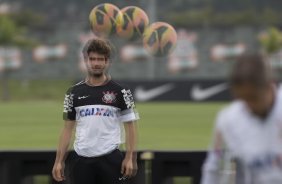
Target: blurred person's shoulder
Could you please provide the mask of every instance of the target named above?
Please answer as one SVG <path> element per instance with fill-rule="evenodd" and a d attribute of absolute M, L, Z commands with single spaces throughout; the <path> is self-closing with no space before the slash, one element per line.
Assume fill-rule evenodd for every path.
<path fill-rule="evenodd" d="M 238 121 L 240 117 L 242 117 L 243 113 L 244 115 L 246 111 L 246 108 L 245 103 L 241 100 L 235 100 L 231 102 L 231 103 L 224 107 L 218 112 L 217 117 L 217 126 L 222 127 L 228 126 L 234 124 L 234 122 Z"/>

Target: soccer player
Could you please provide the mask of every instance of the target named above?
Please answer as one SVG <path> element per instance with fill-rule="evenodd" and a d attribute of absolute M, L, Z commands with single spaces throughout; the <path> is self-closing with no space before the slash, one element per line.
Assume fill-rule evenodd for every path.
<path fill-rule="evenodd" d="M 219 112 L 216 122 L 214 133 L 213 143 L 209 152 L 207 158 L 203 167 L 202 184 L 227 184 L 231 183 L 242 184 L 282 184 L 282 90 L 275 85 L 272 78 L 270 66 L 261 55 L 251 54 L 244 54 L 237 61 L 231 73 L 230 82 L 230 87 L 235 99 L 232 103 Z"/>
<path fill-rule="evenodd" d="M 112 50 L 109 42 L 99 39 L 92 39 L 88 41 L 83 50 L 84 59 L 88 74 L 86 79 L 69 88 L 65 96 L 63 116 L 65 123 L 59 140 L 59 144 L 52 172 L 53 178 L 57 181 L 61 181 L 65 179 L 64 172 L 66 155 L 71 139 L 73 131 L 75 127 L 75 134 L 74 149 L 76 158 L 72 170 L 70 174 L 74 184 L 119 184 L 124 180 L 133 176 L 136 172 L 137 167 L 135 151 L 136 147 L 136 122 L 139 118 L 135 110 L 135 105 L 130 90 L 111 80 L 107 73 L 109 67 Z M 125 156 L 119 151 L 119 146 L 123 141 L 123 127 L 125 134 L 125 139 L 126 151 Z"/>

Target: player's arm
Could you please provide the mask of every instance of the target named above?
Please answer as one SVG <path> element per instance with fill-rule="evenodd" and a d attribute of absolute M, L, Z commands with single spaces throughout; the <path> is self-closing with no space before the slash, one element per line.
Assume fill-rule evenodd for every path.
<path fill-rule="evenodd" d="M 57 181 L 61 181 L 65 179 L 64 174 L 65 161 L 72 136 L 75 124 L 75 121 L 73 121 L 67 120 L 66 122 L 65 120 L 64 126 L 59 139 L 59 143 L 56 155 L 56 157 L 52 172 L 53 178 Z"/>
<path fill-rule="evenodd" d="M 136 122 L 132 121 L 128 121 L 130 122 L 125 122 L 124 124 L 126 140 L 125 139 L 126 152 L 125 157 L 122 163 L 121 173 L 126 177 L 130 177 L 135 175 L 137 171 L 137 158 L 136 151 L 137 137 L 137 133 Z"/>
<path fill-rule="evenodd" d="M 66 155 L 71 141 L 72 135 L 76 122 L 76 112 L 74 106 L 74 98 L 73 87 L 69 88 L 65 95 L 64 101 L 63 118 L 65 122 L 64 121 L 64 126 L 62 131 L 60 135 L 59 142 L 54 165 L 52 171 L 53 178 L 57 181 L 61 181 L 65 179 L 64 174 L 65 160 L 67 155 Z"/>
<path fill-rule="evenodd" d="M 208 155 L 203 166 L 203 172 L 202 177 L 201 184 L 218 184 L 220 179 L 220 165 L 224 158 L 224 142 L 222 134 L 220 130 L 216 130 L 214 134 L 213 144 L 210 149 L 208 153 Z"/>
<path fill-rule="evenodd" d="M 135 106 L 133 96 L 130 90 L 128 89 L 123 89 L 121 90 L 120 101 L 120 108 L 121 110 L 119 120 L 120 118 L 120 122 L 123 122 L 125 130 L 125 138 L 126 154 L 121 167 L 121 172 L 124 176 L 125 177 L 131 177 L 135 175 L 137 170 L 137 163 L 136 159 L 137 159 L 136 153 L 137 135 L 137 122 L 136 122 L 139 118 L 139 116 L 135 108 Z"/>

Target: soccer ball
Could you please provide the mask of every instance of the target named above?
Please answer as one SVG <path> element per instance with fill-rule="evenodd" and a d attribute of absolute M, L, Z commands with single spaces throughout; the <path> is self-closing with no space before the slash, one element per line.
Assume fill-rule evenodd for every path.
<path fill-rule="evenodd" d="M 145 30 L 145 31 L 143 39 L 143 43 L 144 47 L 148 52 L 154 56 L 159 56 L 157 57 L 165 56 L 171 53 L 174 49 L 176 45 L 177 39 L 177 34 L 175 30 L 170 24 L 163 22 L 156 22 L 152 24 Z"/>
<path fill-rule="evenodd" d="M 142 36 L 145 30 L 149 23 L 149 19 L 147 15 L 141 8 L 134 6 L 129 6 L 122 9 L 121 8 L 121 12 L 123 16 L 123 24 L 117 28 L 117 32 L 120 37 L 130 40 L 135 40 L 139 38 L 142 38 Z"/>
<path fill-rule="evenodd" d="M 119 8 L 112 4 L 108 3 L 104 3 L 98 5 L 94 7 L 90 13 L 89 18 L 92 30 L 96 35 L 106 37 L 111 35 L 116 34 L 116 28 L 121 25 L 123 21 L 121 12 Z"/>

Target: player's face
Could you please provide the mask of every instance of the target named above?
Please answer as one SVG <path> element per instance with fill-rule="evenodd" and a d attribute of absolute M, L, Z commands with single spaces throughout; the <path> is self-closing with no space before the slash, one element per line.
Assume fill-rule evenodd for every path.
<path fill-rule="evenodd" d="M 271 87 L 262 87 L 260 88 L 250 84 L 244 84 L 239 86 L 233 87 L 233 93 L 235 97 L 244 100 L 247 105 L 252 112 L 257 115 L 261 117 L 265 117 L 269 111 L 271 107 L 272 103 L 272 92 Z"/>
<path fill-rule="evenodd" d="M 108 67 L 108 63 L 109 63 L 108 59 L 103 55 L 99 54 L 95 52 L 90 52 L 87 58 L 86 59 L 86 64 L 87 70 L 89 75 L 93 77 L 101 77 L 105 72 Z"/>

